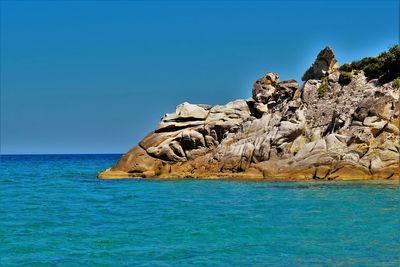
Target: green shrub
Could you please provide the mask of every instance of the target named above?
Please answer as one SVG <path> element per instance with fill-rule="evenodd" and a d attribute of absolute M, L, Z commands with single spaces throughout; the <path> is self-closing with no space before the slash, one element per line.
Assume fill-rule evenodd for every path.
<path fill-rule="evenodd" d="M 400 45 L 396 45 L 396 46 L 391 47 L 388 52 L 385 52 L 380 55 L 382 62 L 382 73 L 379 78 L 381 82 L 385 83 L 393 80 L 400 76 Z"/>
<path fill-rule="evenodd" d="M 380 77 L 382 73 L 381 72 L 381 65 L 377 63 L 371 63 L 373 64 L 368 64 L 364 69 L 365 75 L 370 79 L 376 79 Z"/>
<path fill-rule="evenodd" d="M 352 78 L 352 73 L 350 72 L 342 71 L 340 74 L 339 78 L 339 82 L 342 86 L 347 85 L 351 82 Z"/>
<path fill-rule="evenodd" d="M 318 88 L 319 97 L 320 96 L 322 96 L 328 87 L 329 85 L 329 81 L 328 74 L 324 75 L 321 79 L 321 84 Z"/>
<path fill-rule="evenodd" d="M 393 87 L 397 89 L 400 88 L 400 77 L 399 77 L 395 79 L 394 79 L 393 83 Z"/>
<path fill-rule="evenodd" d="M 380 82 L 385 83 L 389 82 L 400 76 L 400 45 L 395 45 L 387 51 L 382 53 L 375 57 L 367 57 L 362 59 L 358 61 L 354 61 L 350 64 L 344 64 L 339 70 L 349 72 L 352 70 L 363 70 L 367 78 L 372 79 L 379 79 Z"/>
<path fill-rule="evenodd" d="M 342 71 L 347 72 L 351 72 L 352 70 L 352 65 L 347 63 L 345 64 L 344 64 L 341 66 L 340 66 L 339 70 Z"/>

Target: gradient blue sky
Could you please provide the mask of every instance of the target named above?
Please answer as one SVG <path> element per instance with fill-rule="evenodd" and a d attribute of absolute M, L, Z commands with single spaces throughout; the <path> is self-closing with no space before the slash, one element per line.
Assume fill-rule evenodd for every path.
<path fill-rule="evenodd" d="M 147 2 L 125 1 L 2 1 L 1 2 L 1 153 L 124 153 L 155 127 L 164 113 L 173 112 L 177 104 L 186 101 L 194 103 L 223 104 L 235 99 L 251 97 L 252 82 L 268 71 L 278 72 L 282 79 L 300 79 L 305 69 L 311 64 L 319 50 L 328 45 L 332 46 L 340 63 L 348 62 L 362 57 L 375 55 L 399 42 L 399 1 L 235 1 L 212 2 L 208 1 L 153 1 Z"/>

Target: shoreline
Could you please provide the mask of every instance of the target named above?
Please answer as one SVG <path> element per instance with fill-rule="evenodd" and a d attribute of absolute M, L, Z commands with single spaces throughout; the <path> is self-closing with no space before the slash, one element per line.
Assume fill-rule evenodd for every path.
<path fill-rule="evenodd" d="M 163 181 L 171 181 L 194 180 L 214 180 L 237 181 L 262 182 L 319 182 L 323 183 L 346 182 L 351 182 L 360 183 L 364 182 L 368 183 L 400 185 L 400 177 L 394 176 L 387 178 L 378 177 L 376 178 L 371 177 L 367 178 L 364 177 L 360 178 L 352 178 L 340 177 L 333 179 L 329 179 L 306 177 L 270 177 L 252 176 L 251 174 L 239 173 L 227 173 L 203 175 L 161 175 L 145 176 L 144 174 L 140 175 L 136 173 L 134 174 L 118 171 L 106 171 L 101 172 L 96 176 L 100 180 L 140 180 Z"/>

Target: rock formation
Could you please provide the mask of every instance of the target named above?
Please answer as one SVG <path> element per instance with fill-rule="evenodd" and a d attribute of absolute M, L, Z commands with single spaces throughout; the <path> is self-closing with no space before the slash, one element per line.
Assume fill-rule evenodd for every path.
<path fill-rule="evenodd" d="M 310 68 L 304 73 L 302 77 L 302 81 L 306 81 L 312 79 L 320 79 L 327 73 L 332 73 L 339 69 L 339 66 L 332 50 L 330 47 L 325 47 L 318 55 L 316 59 Z"/>
<path fill-rule="evenodd" d="M 353 70 L 351 83 L 343 86 L 339 82 L 340 72 L 334 54 L 328 46 L 319 53 L 316 60 L 303 76 L 304 82 L 300 88 L 295 80 L 280 81 L 278 74 L 269 72 L 253 84 L 252 97 L 246 100 L 236 100 L 221 106 L 200 105 L 185 103 L 178 105 L 175 112 L 164 116 L 155 130 L 147 135 L 138 145 L 129 151 L 111 168 L 100 173 L 99 178 L 127 178 L 131 177 L 174 178 L 237 178 L 250 179 L 254 178 L 273 179 L 399 179 L 400 175 L 399 162 L 399 117 L 400 113 L 399 96 L 399 89 L 394 86 L 392 81 L 384 84 L 366 78 L 363 71 Z"/>

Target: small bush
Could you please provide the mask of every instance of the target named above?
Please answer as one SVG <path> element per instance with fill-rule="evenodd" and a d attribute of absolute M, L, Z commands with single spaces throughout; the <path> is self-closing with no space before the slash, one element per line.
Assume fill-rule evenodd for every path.
<path fill-rule="evenodd" d="M 393 82 L 393 87 L 397 89 L 400 88 L 400 77 L 396 78 Z"/>
<path fill-rule="evenodd" d="M 321 84 L 318 88 L 319 97 L 320 96 L 322 96 L 328 87 L 329 85 L 329 79 L 327 74 L 321 78 Z"/>
<path fill-rule="evenodd" d="M 340 66 L 339 70 L 342 71 L 347 72 L 351 72 L 352 70 L 352 65 L 347 63 L 345 64 L 344 64 L 341 66 Z"/>
<path fill-rule="evenodd" d="M 347 85 L 351 82 L 352 78 L 352 76 L 351 72 L 342 71 L 340 74 L 339 78 L 339 82 L 342 86 Z"/>
<path fill-rule="evenodd" d="M 373 64 L 368 64 L 364 69 L 365 75 L 370 79 L 376 79 L 380 77 L 381 75 L 381 68 L 380 64 L 376 63 L 371 63 Z"/>
<path fill-rule="evenodd" d="M 382 53 L 375 57 L 367 57 L 362 59 L 358 61 L 354 61 L 350 64 L 343 64 L 339 70 L 349 72 L 353 70 L 363 70 L 367 78 L 372 79 L 378 79 L 382 83 L 386 83 L 391 81 L 400 76 L 400 45 L 395 45 L 387 51 Z"/>

